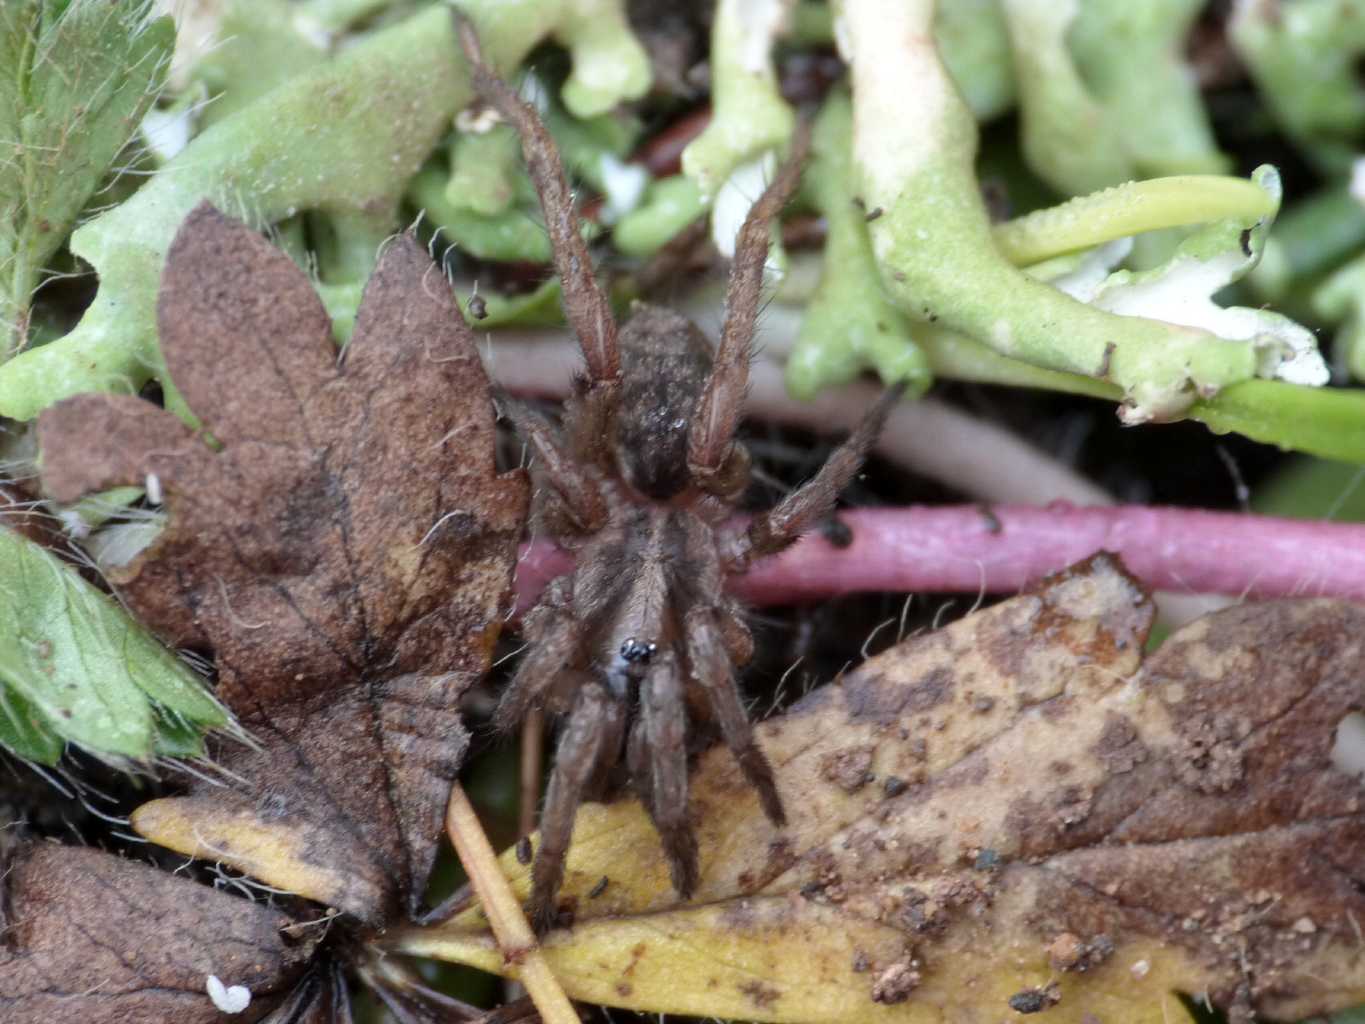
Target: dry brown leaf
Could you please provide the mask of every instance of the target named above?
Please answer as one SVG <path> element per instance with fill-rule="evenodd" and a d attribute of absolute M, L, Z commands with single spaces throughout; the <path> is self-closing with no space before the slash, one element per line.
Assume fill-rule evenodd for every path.
<path fill-rule="evenodd" d="M 324 311 L 305 274 L 259 235 L 204 205 L 187 218 L 170 250 L 159 305 L 160 342 L 175 386 L 204 424 L 200 434 L 153 404 L 129 396 L 85 395 L 62 402 L 39 420 L 44 486 L 59 500 L 156 476 L 167 507 L 168 525 L 151 548 L 110 578 L 129 607 L 168 641 L 213 652 L 219 697 L 235 712 L 253 741 L 221 743 L 217 759 L 233 786 L 198 783 L 187 796 L 152 801 L 133 814 L 134 828 L 162 845 L 239 869 L 261 881 L 352 915 L 338 923 L 318 908 L 307 925 L 329 935 L 303 971 L 313 940 L 279 951 L 281 917 L 250 904 L 94 851 L 32 852 L 11 893 L 12 954 L 0 963 L 0 993 L 16 992 L 14 1020 L 46 1020 L 72 949 L 99 950 L 71 972 L 71 991 L 127 991 L 151 1002 L 92 1003 L 88 1019 L 218 1021 L 205 985 L 230 949 L 264 950 L 253 962 L 251 1020 L 275 1006 L 291 1021 L 350 1020 L 343 968 L 349 963 L 382 995 L 408 1001 L 410 1020 L 463 1019 L 464 1007 L 432 994 L 397 965 L 371 962 L 374 932 L 419 905 L 442 827 L 445 801 L 469 740 L 457 712 L 460 694 L 484 674 L 511 596 L 511 578 L 528 498 L 524 477 L 495 471 L 493 407 L 477 348 L 440 271 L 409 237 L 388 244 L 364 294 L 352 341 L 339 359 Z M 83 873 L 46 868 L 49 855 L 90 866 Z M 137 916 L 142 890 L 157 888 L 154 915 Z M 251 931 L 256 946 L 241 946 L 233 929 L 266 930 L 275 946 Z"/>
<path fill-rule="evenodd" d="M 82 1024 L 124 1024 L 131 1021 L 220 1022 L 226 1019 L 206 996 L 207 978 L 215 975 L 226 987 L 245 986 L 252 1001 L 236 1021 L 258 1020 L 303 972 L 315 944 L 306 932 L 294 941 L 281 930 L 294 922 L 280 912 L 99 851 L 37 843 L 24 847 L 10 864 L 6 883 L 11 904 L 28 911 L 18 914 L 0 949 L 0 1018 L 14 1023 L 76 1021 Z"/>
<path fill-rule="evenodd" d="M 1020 596 L 892 649 L 758 728 L 792 821 L 785 832 L 771 828 L 726 750 L 709 751 L 695 773 L 691 808 L 702 849 L 702 878 L 692 903 L 678 905 L 657 840 L 636 802 L 587 806 L 579 817 L 563 892 L 576 924 L 548 938 L 546 955 L 572 997 L 637 1009 L 772 1021 L 994 1022 L 1037 1011 L 1053 1022 L 1161 1022 L 1180 1017 L 1176 991 L 1206 998 L 1243 1019 L 1252 1012 L 1293 1020 L 1365 1000 L 1365 815 L 1361 783 L 1332 765 L 1337 723 L 1364 706 L 1365 608 L 1334 601 L 1281 601 L 1235 607 L 1187 626 L 1141 663 L 1153 609 L 1149 598 L 1112 557 L 1098 556 Z M 398 948 L 506 971 L 476 911 L 437 928 L 403 934 Z M 527 893 L 529 869 L 510 850 L 502 860 L 519 893 Z"/>
<path fill-rule="evenodd" d="M 215 444 L 152 404 L 124 395 L 84 395 L 60 403 L 39 420 L 44 486 L 59 500 L 156 475 L 165 497 L 170 523 L 155 545 L 112 580 L 137 615 L 173 643 L 213 649 L 220 697 L 260 741 L 260 749 L 223 751 L 226 766 L 252 786 L 231 798 L 216 788 L 140 810 L 134 826 L 167 846 L 231 864 L 269 882 L 376 922 L 420 898 L 441 828 L 445 798 L 468 740 L 456 713 L 459 694 L 485 672 L 504 612 L 527 497 L 524 479 L 495 473 L 493 411 L 477 349 L 441 273 L 410 237 L 389 243 L 365 292 L 351 343 L 339 360 L 326 314 L 304 273 L 263 238 L 204 204 L 187 218 L 168 254 L 159 303 L 160 342 L 173 382 Z"/>

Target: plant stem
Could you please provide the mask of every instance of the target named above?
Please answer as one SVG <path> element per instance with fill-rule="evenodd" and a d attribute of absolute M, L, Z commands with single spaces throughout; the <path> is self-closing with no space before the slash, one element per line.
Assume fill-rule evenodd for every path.
<path fill-rule="evenodd" d="M 463 789 L 457 781 L 452 789 L 447 811 L 446 827 L 506 961 L 516 967 L 517 978 L 525 987 L 545 1024 L 579 1024 L 579 1018 L 545 961 L 539 945 L 497 861 L 497 857 Z"/>
<path fill-rule="evenodd" d="M 735 594 L 757 606 L 820 601 L 856 592 L 1012 592 L 1103 549 L 1119 554 L 1130 570 L 1152 588 L 1187 593 L 1218 593 L 1242 597 L 1324 596 L 1365 601 L 1365 526 L 1187 509 L 1138 506 L 1078 507 L 1059 502 L 1046 506 L 941 506 L 850 510 L 839 515 L 853 533 L 853 544 L 842 550 L 813 534 L 733 582 Z M 546 582 L 571 568 L 570 556 L 547 542 L 535 542 L 523 553 L 518 572 L 519 607 L 528 608 Z"/>
<path fill-rule="evenodd" d="M 529 836 L 535 829 L 538 815 L 541 781 L 543 771 L 544 713 L 540 708 L 533 708 L 527 715 L 523 723 L 520 741 L 520 786 L 518 816 L 518 837 Z"/>
<path fill-rule="evenodd" d="M 868 0 L 835 6 L 842 51 L 851 65 L 854 103 L 854 160 L 863 201 L 869 209 L 883 208 L 885 214 L 868 226 L 887 292 L 906 314 L 971 336 L 1005 355 L 1049 369 L 1101 378 L 1119 386 L 1124 392 L 1123 416 L 1130 423 L 1179 417 L 1195 399 L 1256 375 L 1258 356 L 1252 343 L 1217 339 L 1205 331 L 1138 316 L 1120 316 L 1077 302 L 1051 286 L 1024 276 L 997 249 L 975 176 L 977 126 L 956 91 L 931 42 L 932 0 Z"/>

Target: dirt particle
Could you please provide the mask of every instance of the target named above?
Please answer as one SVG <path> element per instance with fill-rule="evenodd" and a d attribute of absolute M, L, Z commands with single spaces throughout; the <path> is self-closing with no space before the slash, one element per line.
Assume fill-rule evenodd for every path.
<path fill-rule="evenodd" d="M 1011 1009 L 1020 1014 L 1032 1014 L 1040 1012 L 1060 1002 L 1061 997 L 1059 988 L 1054 982 L 1045 986 L 1024 990 L 1013 995 L 1009 998 L 1008 1003 Z"/>
<path fill-rule="evenodd" d="M 1293 931 L 1302 934 L 1313 934 L 1317 931 L 1317 927 L 1315 923 L 1310 917 L 1304 916 L 1293 922 L 1292 927 Z"/>
<path fill-rule="evenodd" d="M 873 748 L 864 746 L 851 748 L 829 754 L 822 759 L 821 770 L 823 777 L 837 785 L 847 793 L 854 793 L 868 782 L 873 758 Z"/>
<path fill-rule="evenodd" d="M 757 1008 L 766 1009 L 772 1006 L 781 996 L 781 992 L 758 981 L 751 981 L 739 987 L 739 991 L 748 998 Z"/>
<path fill-rule="evenodd" d="M 900 795 L 908 789 L 908 783 L 903 779 L 896 776 L 888 776 L 883 783 L 883 787 L 884 793 L 887 798 L 893 798 Z"/>
<path fill-rule="evenodd" d="M 972 704 L 973 711 L 980 714 L 987 713 L 993 709 L 996 703 L 994 698 L 987 696 L 978 696 L 973 699 Z"/>
<path fill-rule="evenodd" d="M 599 880 L 587 894 L 587 899 L 595 899 L 601 896 L 606 890 L 609 884 L 609 877 L 604 875 Z"/>
<path fill-rule="evenodd" d="M 1151 970 L 1151 966 L 1148 960 L 1144 959 L 1136 962 L 1130 967 L 1130 973 L 1135 980 L 1140 980 L 1146 977 Z"/>
<path fill-rule="evenodd" d="M 633 987 L 629 984 L 624 982 L 618 982 L 615 986 L 615 990 L 618 995 L 622 997 L 627 997 L 631 995 L 633 991 Z"/>
<path fill-rule="evenodd" d="M 1080 961 L 1083 944 L 1076 935 L 1067 932 L 1059 935 L 1046 947 L 1049 961 L 1054 970 L 1065 971 L 1075 968 Z"/>
<path fill-rule="evenodd" d="M 874 1002 L 885 1005 L 892 1005 L 905 1002 L 920 983 L 922 978 L 917 960 L 912 959 L 894 964 L 882 971 L 874 981 L 871 990 L 871 997 Z"/>
<path fill-rule="evenodd" d="M 1072 971 L 1083 973 L 1098 966 L 1110 957 L 1114 950 L 1114 943 L 1108 935 L 1101 933 L 1086 941 L 1069 931 L 1058 935 L 1046 949 L 1050 964 L 1055 971 L 1068 972 Z"/>
<path fill-rule="evenodd" d="M 1106 718 L 1105 725 L 1093 749 L 1094 753 L 1109 774 L 1127 774 L 1149 758 L 1148 751 L 1139 739 L 1136 729 L 1128 717 L 1111 712 Z"/>
<path fill-rule="evenodd" d="M 865 951 L 859 950 L 855 952 L 852 964 L 852 969 L 854 973 L 865 973 L 871 968 L 870 959 Z"/>
<path fill-rule="evenodd" d="M 532 844 L 529 837 L 523 836 L 517 842 L 515 848 L 515 855 L 519 864 L 524 865 L 529 865 L 532 860 Z"/>
<path fill-rule="evenodd" d="M 1227 716 L 1206 716 L 1201 720 L 1191 723 L 1184 728 L 1183 763 L 1178 773 L 1181 782 L 1200 793 L 1215 794 L 1230 792 L 1242 782 L 1244 775 L 1243 755 L 1240 746 L 1238 724 Z"/>
<path fill-rule="evenodd" d="M 998 869 L 1001 863 L 1001 859 L 998 853 L 992 849 L 982 849 L 977 854 L 973 863 L 974 869 L 980 871 L 993 871 Z"/>

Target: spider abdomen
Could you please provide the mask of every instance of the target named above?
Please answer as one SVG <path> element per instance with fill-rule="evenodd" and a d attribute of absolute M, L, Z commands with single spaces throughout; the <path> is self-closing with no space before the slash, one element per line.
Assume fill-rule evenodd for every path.
<path fill-rule="evenodd" d="M 707 338 L 691 321 L 669 309 L 640 304 L 619 335 L 622 365 L 622 392 L 617 424 L 618 457 L 623 477 L 640 493 L 653 500 L 667 501 L 685 490 L 691 482 L 687 466 L 688 426 L 712 365 L 712 348 Z"/>

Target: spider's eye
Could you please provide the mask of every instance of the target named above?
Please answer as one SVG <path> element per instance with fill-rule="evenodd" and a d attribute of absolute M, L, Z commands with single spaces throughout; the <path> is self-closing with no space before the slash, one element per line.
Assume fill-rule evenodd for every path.
<path fill-rule="evenodd" d="M 657 650 L 657 646 L 654 642 L 644 641 L 632 637 L 627 639 L 621 644 L 620 653 L 621 658 L 629 663 L 648 663 Z"/>

